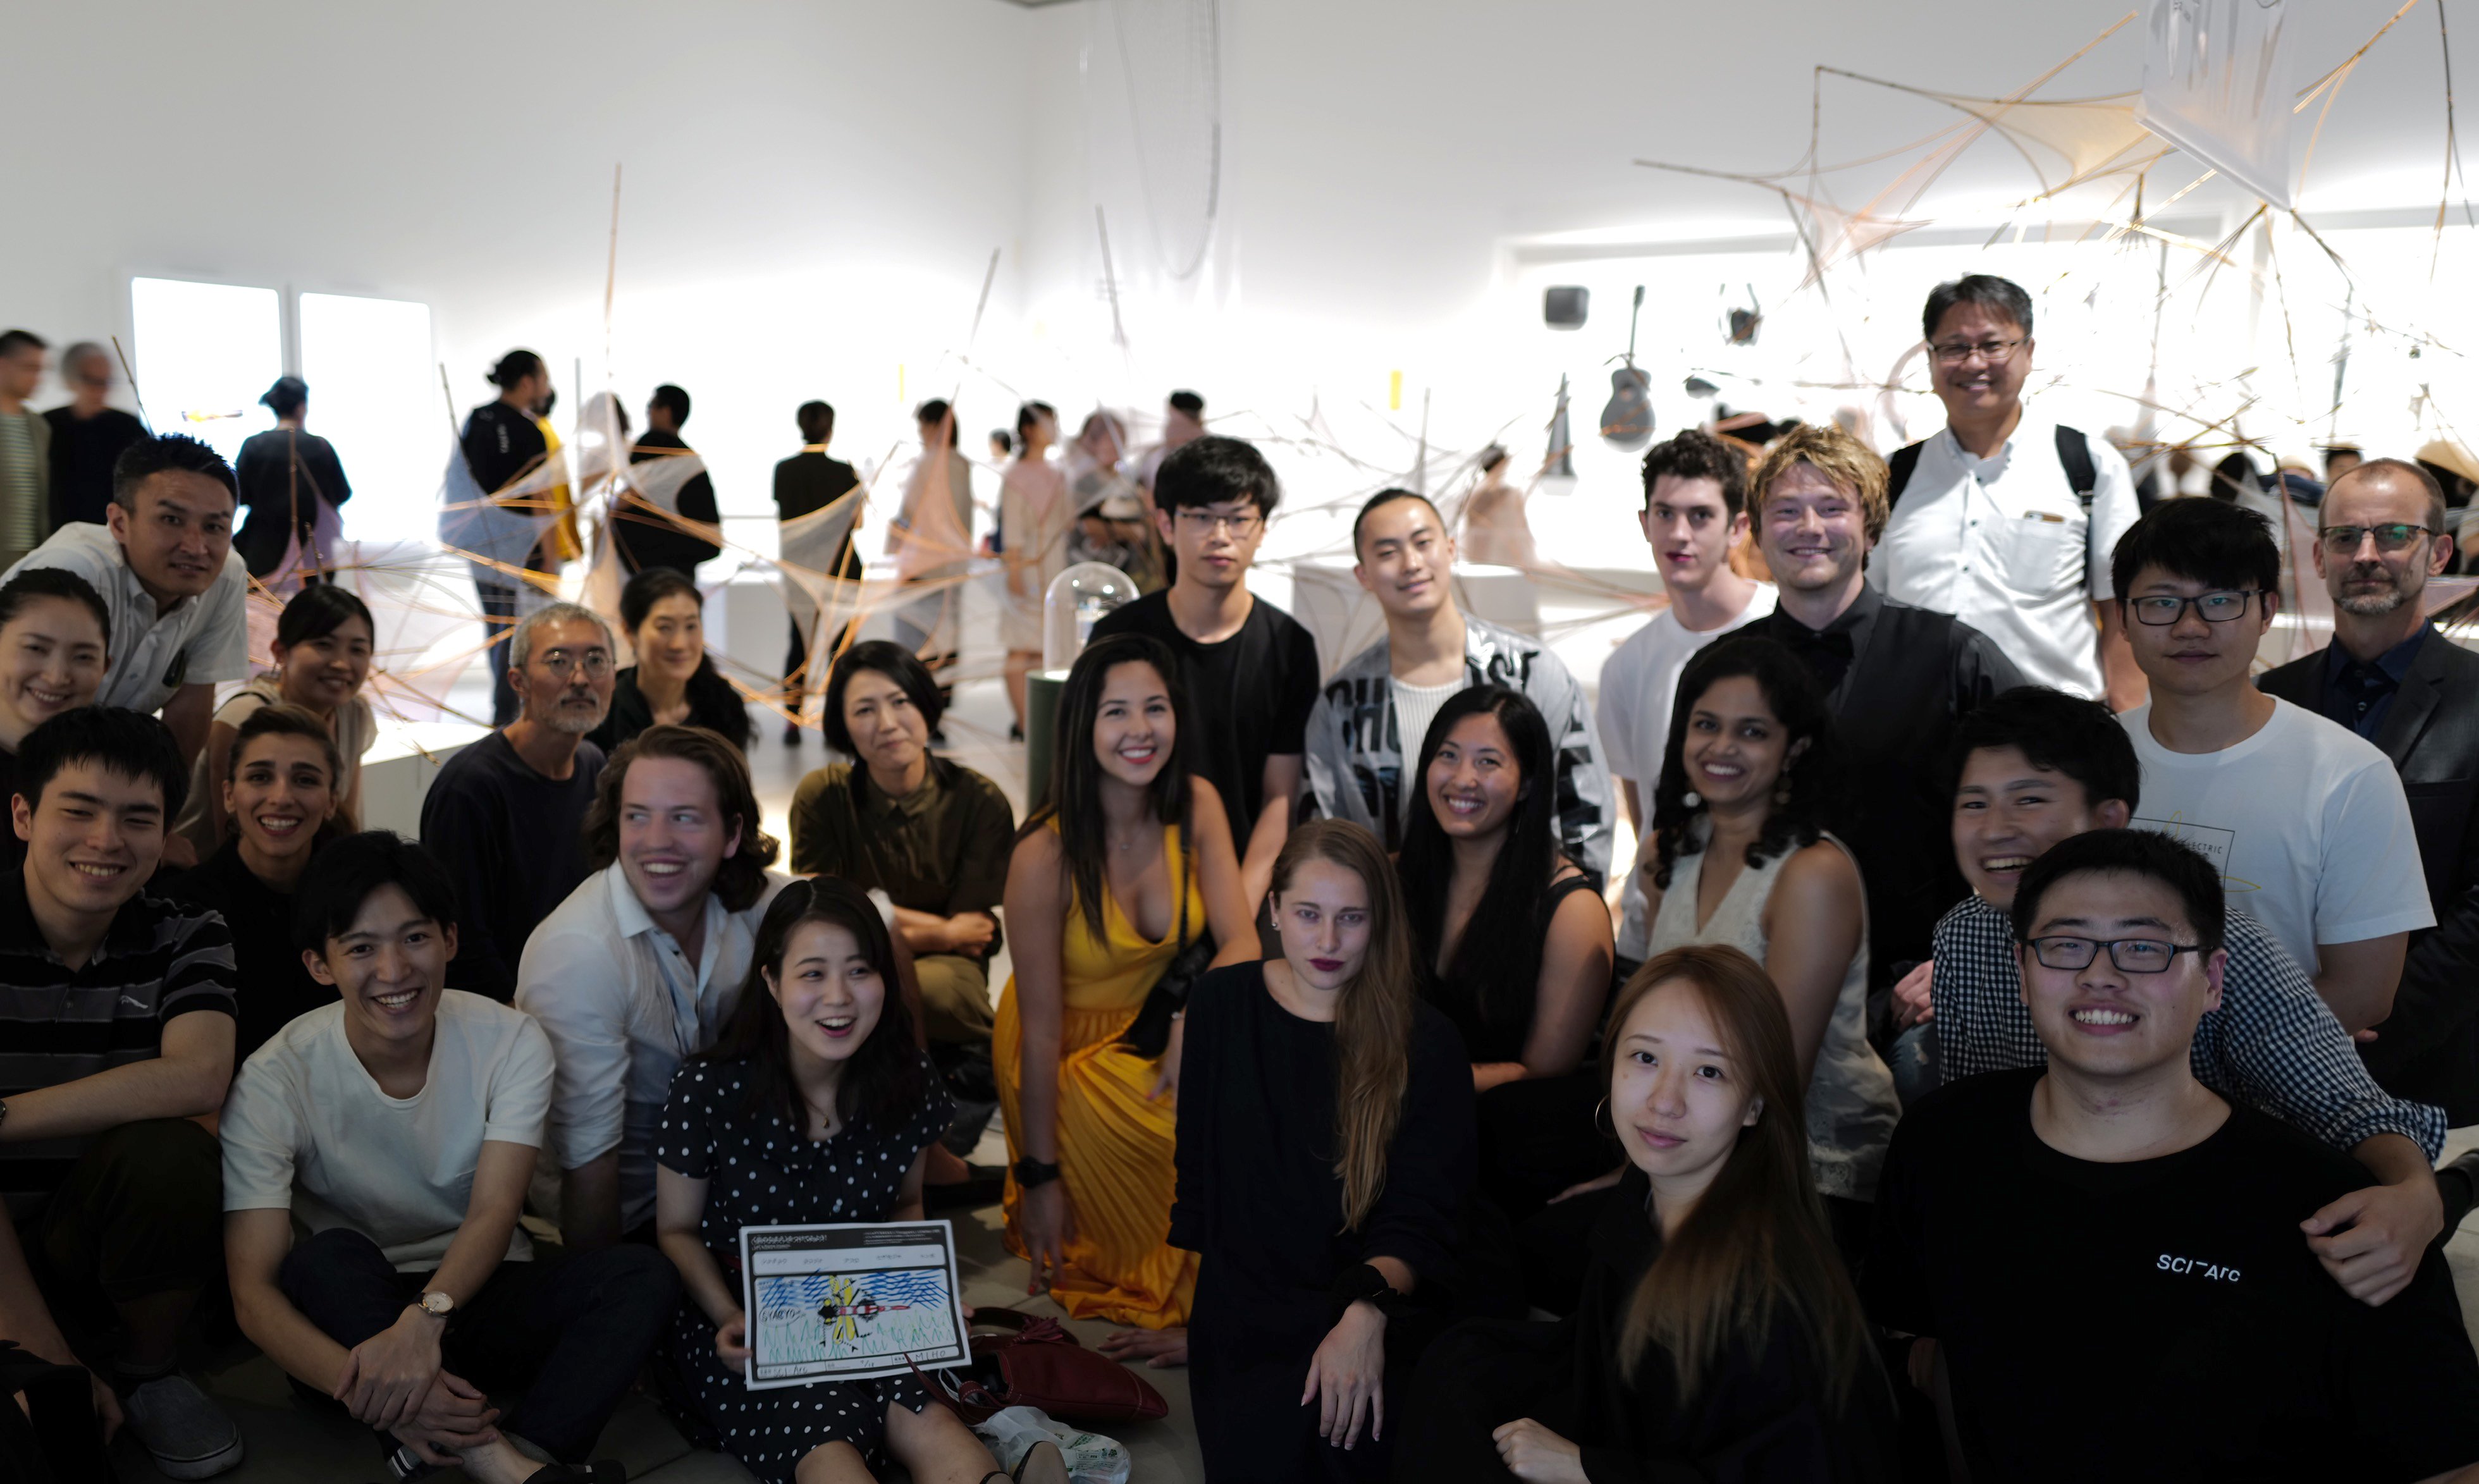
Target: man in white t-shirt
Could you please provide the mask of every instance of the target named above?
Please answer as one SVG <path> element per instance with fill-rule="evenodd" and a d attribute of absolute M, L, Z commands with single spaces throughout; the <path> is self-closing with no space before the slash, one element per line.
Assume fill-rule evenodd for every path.
<path fill-rule="evenodd" d="M 2130 823 L 2169 832 L 2202 852 L 2222 874 L 2232 906 L 2253 915 L 2312 976 L 2317 990 L 2346 1029 L 2360 1033 L 2387 1018 L 2412 933 L 2435 922 L 2402 783 L 2383 753 L 2348 729 L 2257 690 L 2251 673 L 2258 647 L 2278 606 L 2279 552 L 2261 516 L 2217 499 L 2180 499 L 2160 505 L 2130 529 L 2112 555 L 2112 582 L 2133 652 L 2151 684 L 2150 704 L 2120 715 L 2142 765 L 2142 812 Z"/>
<path fill-rule="evenodd" d="M 1774 610 L 1776 589 L 1732 571 L 1727 554 L 1748 533 L 1746 459 L 1720 438 L 1693 428 L 1648 449 L 1642 464 L 1646 501 L 1639 522 L 1653 551 L 1671 604 L 1618 646 L 1601 668 L 1597 719 L 1604 757 L 1640 845 L 1648 814 L 1648 800 L 1664 765 L 1676 683 L 1689 658 L 1707 644 Z M 1647 904 L 1639 876 L 1630 871 L 1623 892 L 1623 921 L 1616 946 L 1623 970 L 1647 957 Z"/>
<path fill-rule="evenodd" d="M 374 831 L 325 846 L 305 878 L 296 909 L 310 973 L 339 990 L 340 1002 L 296 1018 L 246 1061 L 221 1113 L 226 1263 L 240 1327 L 311 1397 L 334 1399 L 376 1432 L 398 1478 L 454 1462 L 477 1484 L 524 1484 L 544 1471 L 518 1446 L 518 1438 L 565 1464 L 549 1479 L 616 1478 L 616 1465 L 580 1466 L 668 1321 L 678 1293 L 673 1267 L 652 1248 L 625 1244 L 537 1266 L 519 1221 L 554 1079 L 551 1049 L 543 1030 L 522 1011 L 444 985 L 456 944 L 454 887 L 444 867 L 418 844 Z M 524 1393 L 504 1418 L 491 1408 L 483 1387 Z"/>
<path fill-rule="evenodd" d="M 2122 455 L 2107 440 L 2027 415 L 2021 397 L 2034 355 L 2032 297 L 2009 280 L 1978 273 L 1936 286 L 1922 316 L 1935 392 L 1947 409 L 1947 427 L 1889 457 L 1891 516 L 1870 564 L 1869 580 L 1890 597 L 1957 617 L 1994 641 L 2029 681 L 2108 702 L 2118 711 L 2141 703 L 2144 679 L 2119 637 L 2107 570 L 2110 551 L 2139 514 L 2134 482 Z"/>

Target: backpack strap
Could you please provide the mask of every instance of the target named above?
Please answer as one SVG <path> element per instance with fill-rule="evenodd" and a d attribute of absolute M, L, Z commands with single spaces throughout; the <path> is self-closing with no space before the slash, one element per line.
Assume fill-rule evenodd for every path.
<path fill-rule="evenodd" d="M 2097 472 L 2086 436 L 2077 429 L 2058 423 L 2055 435 L 2057 458 L 2086 516 L 2090 510 L 2097 482 Z"/>
<path fill-rule="evenodd" d="M 1889 516 L 1892 509 L 1899 501 L 1915 470 L 1925 445 L 1923 441 L 1905 446 L 1896 450 L 1888 457 L 1889 480 L 1887 492 L 1887 505 Z"/>

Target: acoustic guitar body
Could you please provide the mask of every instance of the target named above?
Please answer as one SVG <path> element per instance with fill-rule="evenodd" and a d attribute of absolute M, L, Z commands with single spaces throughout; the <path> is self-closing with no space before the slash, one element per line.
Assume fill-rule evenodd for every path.
<path fill-rule="evenodd" d="M 1629 364 L 1612 372 L 1612 395 L 1600 415 L 1600 435 L 1607 444 L 1620 451 L 1634 452 L 1649 445 L 1654 425 L 1648 372 Z"/>

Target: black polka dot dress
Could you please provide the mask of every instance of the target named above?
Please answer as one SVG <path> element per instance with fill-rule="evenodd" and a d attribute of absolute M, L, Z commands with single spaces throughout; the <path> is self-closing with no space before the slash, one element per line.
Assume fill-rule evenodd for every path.
<path fill-rule="evenodd" d="M 953 1105 L 925 1054 L 921 1061 L 926 1105 L 891 1129 L 851 1126 L 822 1143 L 809 1140 L 773 1110 L 755 1115 L 746 1110 L 748 1062 L 688 1062 L 676 1074 L 656 1137 L 656 1157 L 661 1165 L 709 1183 L 700 1236 L 735 1290 L 741 1283 L 738 1238 L 743 1226 L 880 1221 L 891 1218 L 906 1176 L 922 1150 L 937 1139 L 953 1117 Z M 799 1460 L 829 1442 L 849 1443 L 882 1470 L 883 1420 L 890 1402 L 919 1412 L 932 1403 L 920 1382 L 909 1376 L 756 1391 L 714 1353 L 715 1327 L 694 1301 L 684 1296 L 672 1324 L 668 1357 L 729 1453 L 767 1484 L 792 1484 Z"/>

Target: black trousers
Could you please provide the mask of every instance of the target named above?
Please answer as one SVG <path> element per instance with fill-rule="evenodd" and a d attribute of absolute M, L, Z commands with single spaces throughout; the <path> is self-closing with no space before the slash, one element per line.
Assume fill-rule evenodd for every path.
<path fill-rule="evenodd" d="M 154 1119 L 123 1125 L 96 1138 L 25 1230 L 24 1247 L 48 1307 L 73 1346 L 110 1330 L 117 1322 L 112 1305 L 164 1293 L 197 1292 L 222 1284 L 220 1150 L 215 1137 L 188 1119 Z"/>
<path fill-rule="evenodd" d="M 475 587 L 483 613 L 486 634 L 491 638 L 486 659 L 492 670 L 493 727 L 505 727 L 517 719 L 520 699 L 508 678 L 512 655 L 512 638 L 518 611 L 518 591 L 515 585 L 475 577 Z"/>
<path fill-rule="evenodd" d="M 540 1446 L 562 1463 L 582 1463 L 662 1332 L 678 1295 L 676 1270 L 658 1251 L 625 1244 L 550 1263 L 505 1262 L 451 1319 L 442 1348 L 447 1369 L 488 1391 L 524 1392 L 523 1399 L 498 1424 Z M 432 1275 L 397 1272 L 369 1236 L 333 1227 L 295 1245 L 281 1267 L 278 1284 L 295 1308 L 331 1338 L 349 1348 L 391 1327 Z"/>

